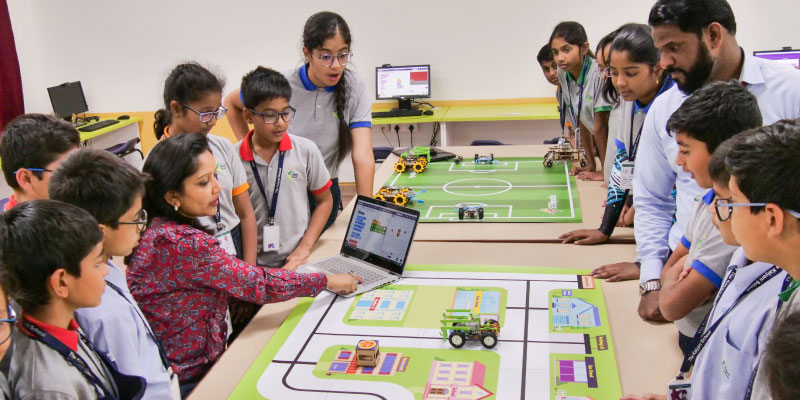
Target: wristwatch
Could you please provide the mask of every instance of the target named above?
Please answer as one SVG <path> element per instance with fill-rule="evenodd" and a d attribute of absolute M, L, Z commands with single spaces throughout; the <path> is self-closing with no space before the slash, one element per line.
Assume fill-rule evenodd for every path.
<path fill-rule="evenodd" d="M 640 283 L 639 288 L 639 292 L 640 296 L 642 296 L 649 292 L 661 289 L 661 284 L 660 280 L 656 279 L 654 280 L 650 280 L 643 283 Z"/>

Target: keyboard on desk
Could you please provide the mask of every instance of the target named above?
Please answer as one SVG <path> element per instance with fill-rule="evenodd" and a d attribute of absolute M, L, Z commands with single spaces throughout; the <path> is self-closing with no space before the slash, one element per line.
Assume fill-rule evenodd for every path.
<path fill-rule="evenodd" d="M 91 132 L 113 125 L 119 123 L 119 121 L 115 119 L 105 120 L 101 121 L 78 128 L 78 131 L 83 132 Z"/>
<path fill-rule="evenodd" d="M 316 262 L 313 264 L 331 274 L 342 274 L 353 273 L 362 277 L 363 281 L 362 285 L 368 285 L 385 279 L 389 276 L 386 274 L 382 274 L 369 268 L 367 268 L 357 264 L 349 262 L 345 259 L 336 257 Z"/>
<path fill-rule="evenodd" d="M 375 118 L 405 117 L 414 116 L 422 116 L 422 110 L 415 109 L 407 110 L 403 109 L 403 110 L 396 109 L 398 110 L 383 111 L 377 112 L 372 112 L 372 117 Z"/>

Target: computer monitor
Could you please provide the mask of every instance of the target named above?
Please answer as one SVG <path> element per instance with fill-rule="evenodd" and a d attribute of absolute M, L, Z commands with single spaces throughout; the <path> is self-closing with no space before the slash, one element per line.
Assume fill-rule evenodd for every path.
<path fill-rule="evenodd" d="M 789 65 L 795 68 L 800 69 L 800 50 L 793 50 L 790 48 L 784 48 L 783 50 L 765 51 L 755 51 L 754 56 L 761 58 L 775 61 Z"/>
<path fill-rule="evenodd" d="M 72 82 L 64 83 L 60 85 L 48 88 L 48 92 L 54 113 L 60 118 L 71 121 L 73 115 L 87 112 L 88 108 L 82 88 L 81 82 Z"/>
<path fill-rule="evenodd" d="M 389 100 L 394 99 L 398 100 L 400 109 L 411 109 L 411 99 L 418 98 L 430 98 L 430 65 L 387 66 L 376 67 L 376 96 L 377 100 Z"/>

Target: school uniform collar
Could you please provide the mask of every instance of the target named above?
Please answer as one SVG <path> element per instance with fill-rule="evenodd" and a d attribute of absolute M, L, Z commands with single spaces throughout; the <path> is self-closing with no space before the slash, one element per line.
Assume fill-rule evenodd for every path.
<path fill-rule="evenodd" d="M 591 57 L 587 55 L 584 57 L 584 61 L 581 70 L 580 76 L 578 77 L 577 84 L 579 85 L 583 85 L 589 72 L 591 68 L 591 64 L 595 60 Z M 573 80 L 569 72 L 567 72 L 566 75 L 568 82 Z"/>
<path fill-rule="evenodd" d="M 319 89 L 310 79 L 307 69 L 307 64 L 305 64 L 299 68 L 298 74 L 301 81 L 304 87 L 308 91 L 314 91 Z M 323 89 L 328 92 L 332 92 L 335 91 L 335 86 L 327 86 Z"/>
<path fill-rule="evenodd" d="M 124 272 L 111 262 L 109 261 L 107 264 L 109 268 L 109 272 L 107 276 L 106 274 L 105 280 L 110 283 L 124 291 L 129 293 L 129 291 Z"/>
<path fill-rule="evenodd" d="M 22 318 L 51 335 L 57 340 L 65 345 L 73 351 L 78 352 L 78 339 L 79 341 L 78 330 L 79 326 L 75 320 L 71 319 L 69 324 L 69 328 L 67 329 L 47 324 L 37 320 L 23 312 L 22 314 Z M 21 331 L 30 336 L 34 336 L 24 328 L 24 325 L 20 324 L 19 326 Z"/>
<path fill-rule="evenodd" d="M 705 205 L 709 205 L 712 203 L 715 196 L 715 193 L 713 189 L 709 189 L 702 197 L 702 201 L 703 201 Z"/>
<path fill-rule="evenodd" d="M 657 97 L 658 97 L 663 93 L 672 87 L 674 83 L 673 79 L 669 75 L 665 75 L 666 77 L 659 91 L 653 99 L 644 107 L 638 100 L 634 100 L 634 108 L 633 113 L 635 114 L 641 110 L 645 114 L 649 113 L 649 109 L 652 105 Z"/>
<path fill-rule="evenodd" d="M 18 203 L 15 198 L 14 194 L 13 194 L 9 196 L 8 201 L 4 206 L 4 211 L 8 211 L 9 210 L 18 204 Z"/>
<path fill-rule="evenodd" d="M 170 138 L 171 136 L 169 132 L 169 126 L 165 126 L 163 132 L 162 140 L 164 138 Z"/>
<path fill-rule="evenodd" d="M 251 146 L 251 140 L 254 130 L 250 130 L 246 135 L 241 145 L 239 150 L 240 156 L 243 161 L 254 161 L 254 153 Z M 290 135 L 287 131 L 284 135 L 278 147 L 278 151 L 286 151 L 292 149 L 292 144 Z"/>

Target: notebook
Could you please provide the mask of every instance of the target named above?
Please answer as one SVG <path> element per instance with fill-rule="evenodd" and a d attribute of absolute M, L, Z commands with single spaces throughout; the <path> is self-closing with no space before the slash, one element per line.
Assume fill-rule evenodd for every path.
<path fill-rule="evenodd" d="M 413 239 L 420 215 L 419 211 L 359 195 L 356 199 L 355 205 L 339 255 L 334 256 L 301 266 L 297 271 L 308 273 L 322 272 L 330 274 L 351 273 L 361 276 L 364 280 L 355 292 L 343 296 L 350 297 L 376 289 L 399 280 L 402 276 L 406 261 Z"/>

